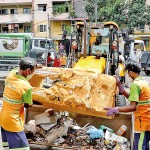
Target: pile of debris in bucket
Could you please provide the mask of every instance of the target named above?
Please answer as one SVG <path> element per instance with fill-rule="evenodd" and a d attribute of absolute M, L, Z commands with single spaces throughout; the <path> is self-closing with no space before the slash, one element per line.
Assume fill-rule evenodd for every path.
<path fill-rule="evenodd" d="M 36 115 L 34 120 L 30 120 L 25 126 L 25 130 L 27 137 L 30 141 L 35 142 L 41 143 L 44 145 L 46 145 L 58 147 L 66 149 L 83 150 L 130 150 L 130 143 L 125 137 L 121 136 L 119 136 L 123 130 L 122 129 L 120 133 L 118 130 L 118 135 L 113 132 L 113 130 L 103 125 L 100 126 L 99 129 L 89 124 L 87 124 L 83 127 L 78 126 L 75 120 L 71 119 L 68 114 L 67 112 L 55 112 L 52 110 L 48 110 L 42 114 Z"/>

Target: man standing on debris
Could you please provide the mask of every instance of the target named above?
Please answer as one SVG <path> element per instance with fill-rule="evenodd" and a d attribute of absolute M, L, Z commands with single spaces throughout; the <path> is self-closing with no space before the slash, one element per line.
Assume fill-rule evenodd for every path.
<path fill-rule="evenodd" d="M 20 61 L 19 66 L 19 70 L 12 70 L 7 77 L 5 81 L 5 87 L 3 95 L 3 103 L 2 108 L 0 114 L 0 121 L 1 131 L 2 137 L 3 147 L 9 147 L 10 150 L 29 150 L 29 146 L 24 130 L 24 107 L 29 107 L 27 106 L 32 105 L 32 93 L 31 95 L 32 88 L 26 78 L 27 76 L 31 75 L 34 71 L 37 65 L 33 58 L 25 57 Z"/>
<path fill-rule="evenodd" d="M 130 94 L 127 93 L 124 88 L 121 84 L 119 79 L 116 77 L 118 87 L 120 92 L 130 101 L 130 104 L 126 106 L 122 107 L 108 108 L 104 108 L 109 111 L 107 113 L 108 116 L 112 116 L 117 113 L 120 112 L 134 112 L 134 119 L 135 117 L 134 126 L 134 131 L 135 129 L 134 137 L 133 150 L 149 150 L 150 132 L 150 87 L 149 83 L 140 76 L 140 68 L 136 65 L 131 63 L 126 65 L 126 72 L 127 70 L 129 77 L 134 81 L 131 83 L 130 90 Z"/>

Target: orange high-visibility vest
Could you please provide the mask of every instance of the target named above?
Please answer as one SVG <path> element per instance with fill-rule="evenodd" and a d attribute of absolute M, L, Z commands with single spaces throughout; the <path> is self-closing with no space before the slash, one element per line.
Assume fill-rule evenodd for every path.
<path fill-rule="evenodd" d="M 5 81 L 5 87 L 3 95 L 3 104 L 2 108 L 0 112 L 0 126 L 1 126 L 6 130 L 12 132 L 19 132 L 24 130 L 24 103 L 32 104 L 32 95 L 31 88 L 32 88 L 28 81 L 22 76 L 16 74 L 17 70 L 10 72 L 8 76 Z"/>
<path fill-rule="evenodd" d="M 150 131 L 150 86 L 148 82 L 142 78 L 139 78 L 135 79 L 133 83 L 139 86 L 141 90 L 138 103 L 137 106 L 137 108 L 135 112 L 134 111 L 135 119 L 135 131 Z"/>

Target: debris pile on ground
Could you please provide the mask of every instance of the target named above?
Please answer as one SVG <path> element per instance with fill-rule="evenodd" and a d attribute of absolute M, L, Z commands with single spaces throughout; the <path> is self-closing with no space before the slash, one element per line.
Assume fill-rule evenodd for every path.
<path fill-rule="evenodd" d="M 126 138 L 122 136 L 118 136 L 117 134 L 113 133 L 113 130 L 108 128 L 102 125 L 99 129 L 89 124 L 87 124 L 83 127 L 79 127 L 75 121 L 69 117 L 67 112 L 54 112 L 54 111 L 50 109 L 43 113 L 35 116 L 35 120 L 30 120 L 25 126 L 25 128 L 26 134 L 29 140 L 30 138 L 32 142 L 41 143 L 45 145 L 67 149 L 68 148 L 76 150 L 130 150 L 130 143 Z"/>

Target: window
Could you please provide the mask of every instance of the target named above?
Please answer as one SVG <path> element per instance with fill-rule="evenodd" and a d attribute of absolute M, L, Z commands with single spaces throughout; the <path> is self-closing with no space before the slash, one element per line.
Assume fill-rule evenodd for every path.
<path fill-rule="evenodd" d="M 6 9 L 2 9 L 1 12 L 1 14 L 6 15 L 8 15 L 8 10 Z"/>
<path fill-rule="evenodd" d="M 61 26 L 62 30 L 62 31 L 66 30 L 66 24 L 62 24 L 62 28 Z"/>
<path fill-rule="evenodd" d="M 46 6 L 48 5 L 44 4 L 38 4 L 38 10 L 41 11 L 46 11 Z"/>
<path fill-rule="evenodd" d="M 46 48 L 51 49 L 52 47 L 52 42 L 51 41 L 41 40 L 40 41 L 40 47 L 42 48 Z"/>
<path fill-rule="evenodd" d="M 143 39 L 144 43 L 147 49 L 149 46 L 149 39 L 148 38 L 146 39 L 147 38 Z"/>
<path fill-rule="evenodd" d="M 18 14 L 17 9 L 10 9 L 10 14 L 17 14 L 17 12 Z"/>
<path fill-rule="evenodd" d="M 44 41 L 41 40 L 40 42 L 40 46 L 41 48 L 45 48 L 46 46 L 46 41 L 42 40 Z"/>
<path fill-rule="evenodd" d="M 36 38 L 34 41 L 34 46 L 37 47 L 38 47 L 38 40 Z"/>
<path fill-rule="evenodd" d="M 18 33 L 19 30 L 18 27 L 15 27 L 13 31 L 14 33 Z"/>
<path fill-rule="evenodd" d="M 8 27 L 2 27 L 2 33 L 8 33 L 9 29 L 8 31 Z"/>
<path fill-rule="evenodd" d="M 46 32 L 47 30 L 47 25 L 39 25 L 38 27 L 38 31 L 41 32 Z"/>
<path fill-rule="evenodd" d="M 31 32 L 31 27 L 29 26 L 24 26 L 24 33 L 28 33 Z"/>
<path fill-rule="evenodd" d="M 29 8 L 23 8 L 23 13 L 26 14 L 30 14 L 31 13 L 31 9 Z"/>

